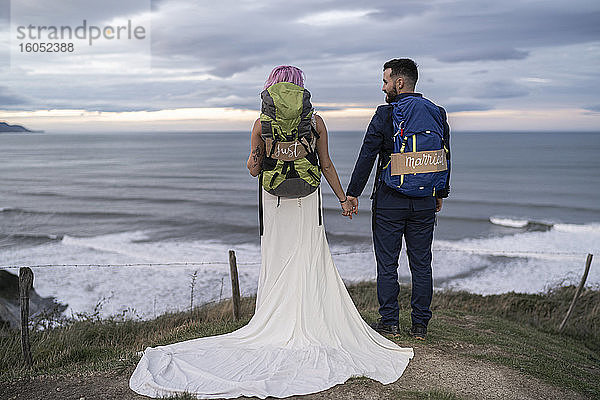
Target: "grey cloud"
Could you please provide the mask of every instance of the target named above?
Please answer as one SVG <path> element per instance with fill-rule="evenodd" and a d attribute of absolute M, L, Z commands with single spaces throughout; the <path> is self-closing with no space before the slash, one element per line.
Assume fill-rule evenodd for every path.
<path fill-rule="evenodd" d="M 213 75 L 219 77 L 223 78 L 227 78 L 232 76 L 237 73 L 243 72 L 248 70 L 261 64 L 258 60 L 254 61 L 246 60 L 222 60 L 216 64 L 214 68 L 210 69 L 208 72 Z"/>
<path fill-rule="evenodd" d="M 391 19 L 399 19 L 421 15 L 428 11 L 432 10 L 434 4 L 425 2 L 418 0 L 420 1 L 404 1 L 397 3 L 392 3 L 384 1 L 383 2 L 379 1 L 378 2 L 372 1 L 367 4 L 372 7 L 378 8 L 378 11 L 370 12 L 367 16 L 381 22 L 385 22 Z M 365 2 L 360 1 L 356 2 L 359 7 L 364 7 Z M 393 8 L 389 8 L 391 4 Z"/>
<path fill-rule="evenodd" d="M 484 111 L 493 109 L 494 107 L 488 104 L 478 103 L 446 103 L 444 106 L 447 112 L 452 112 L 475 111 Z"/>
<path fill-rule="evenodd" d="M 28 103 L 26 100 L 20 97 L 16 96 L 7 96 L 0 94 L 0 107 L 9 108 L 16 108 L 13 106 L 20 105 L 24 105 Z"/>
<path fill-rule="evenodd" d="M 330 106 L 319 106 L 314 108 L 318 111 L 335 111 L 347 109 L 348 107 Z"/>
<path fill-rule="evenodd" d="M 592 113 L 600 113 L 600 104 L 598 104 L 594 105 L 584 106 L 583 109 L 591 112 Z"/>
<path fill-rule="evenodd" d="M 0 85 L 0 107 L 12 106 L 17 105 L 25 105 L 31 102 L 28 99 L 20 95 L 14 93 L 7 88 Z"/>
<path fill-rule="evenodd" d="M 150 11 L 150 0 L 145 0 L 125 1 L 119 0 L 87 1 L 83 4 L 76 0 L 63 0 L 59 2 L 32 1 L 19 3 L 16 7 L 13 3 L 13 15 L 20 18 L 19 23 L 28 23 L 32 20 L 37 20 L 49 25 L 58 23 L 81 24 L 83 19 L 98 21 L 106 21 L 118 17 L 127 16 Z M 59 14 L 56 10 L 60 11 L 60 21 L 53 21 L 51 16 Z"/>
<path fill-rule="evenodd" d="M 222 107 L 246 109 L 257 109 L 260 105 L 260 101 L 258 95 L 248 95 L 243 97 L 239 95 L 233 90 L 229 90 L 218 93 L 215 93 L 215 97 L 209 98 L 203 101 L 203 104 L 210 107 Z"/>
<path fill-rule="evenodd" d="M 513 49 L 469 49 L 467 50 L 459 50 L 443 53 L 436 57 L 439 60 L 445 62 L 483 61 L 515 60 L 520 60 L 525 58 L 529 55 L 528 51 Z"/>
<path fill-rule="evenodd" d="M 475 89 L 473 96 L 477 98 L 496 99 L 505 99 L 526 96 L 529 92 L 526 87 L 509 80 L 499 80 L 495 81 L 485 82 Z"/>
<path fill-rule="evenodd" d="M 124 112 L 147 111 L 158 111 L 162 109 L 162 107 L 133 106 L 128 104 L 121 105 L 108 103 L 104 104 L 100 104 L 92 105 L 87 105 L 83 107 L 84 110 L 89 111 L 112 112 Z"/>
<path fill-rule="evenodd" d="M 257 101 L 252 101 L 248 102 L 231 102 L 226 105 L 227 106 L 221 106 L 225 108 L 230 108 L 234 109 L 243 110 L 257 111 L 260 107 L 260 103 Z M 213 106 L 216 107 L 218 106 Z"/>
<path fill-rule="evenodd" d="M 434 22 L 438 24 L 433 34 L 449 44 L 449 48 L 464 51 L 469 55 L 477 50 L 485 56 L 485 49 L 503 49 L 506 57 L 517 58 L 524 55 L 517 50 L 543 46 L 552 46 L 596 41 L 600 34 L 600 13 L 598 6 L 588 2 L 575 0 L 568 3 L 549 2 L 542 7 L 536 2 L 525 2 L 509 1 L 501 3 L 473 2 L 467 1 L 454 3 Z M 439 35 L 446 35 L 446 40 Z"/>
<path fill-rule="evenodd" d="M 323 8 L 312 7 L 310 2 L 304 6 L 298 3 L 275 3 L 264 9 L 248 11 L 244 14 L 232 12 L 232 6 L 226 2 L 220 3 L 213 9 L 207 10 L 184 6 L 185 16 L 175 2 L 162 3 L 163 16 L 153 23 L 152 34 L 152 54 L 167 60 L 177 57 L 197 63 L 218 77 L 229 77 L 236 73 L 243 72 L 253 67 L 268 66 L 319 59 L 330 60 L 341 55 L 360 54 L 374 51 L 373 43 L 378 38 L 379 25 L 370 22 L 370 26 L 377 28 L 372 33 L 366 32 L 359 41 L 356 37 L 356 26 L 337 27 L 332 30 L 326 26 L 311 26 L 294 22 L 302 16 Z M 179 17 L 176 24 L 172 22 L 176 14 Z M 184 62 L 182 67 L 190 63 Z"/>
<path fill-rule="evenodd" d="M 30 105 L 40 108 L 69 108 L 84 109 L 89 111 L 118 112 L 152 110 L 167 108 L 194 107 L 240 107 L 246 109 L 256 109 L 259 105 L 258 90 L 253 87 L 239 86 L 236 90 L 235 85 L 225 84 L 221 80 L 187 81 L 166 81 L 144 82 L 131 81 L 115 82 L 125 78 L 106 77 L 104 84 L 91 87 L 86 87 L 84 82 L 80 81 L 73 83 L 67 80 L 60 82 L 61 91 L 57 91 L 54 85 L 49 84 L 43 88 L 38 88 L 36 99 L 32 99 Z M 109 83 L 109 79 L 114 81 Z"/>
<path fill-rule="evenodd" d="M 170 0 L 150 0 L 151 4 L 151 9 L 153 12 L 158 10 L 159 9 L 161 4 L 166 2 Z"/>
<path fill-rule="evenodd" d="M 529 88 L 512 81 L 501 81 L 509 68 L 532 68 L 532 59 L 542 50 L 562 45 L 575 45 L 597 41 L 600 36 L 600 4 L 575 0 L 569 2 L 549 1 L 542 7 L 535 3 L 512 0 L 492 3 L 475 1 L 405 1 L 401 2 L 349 0 L 287 2 L 273 1 L 223 1 L 209 3 L 189 0 L 153 0 L 152 37 L 153 74 L 140 76 L 95 76 L 50 84 L 45 76 L 23 76 L 15 81 L 7 80 L 12 88 L 27 87 L 33 101 L 42 106 L 55 101 L 72 108 L 81 106 L 91 110 L 116 111 L 178 107 L 207 107 L 216 106 L 258 109 L 260 88 L 273 65 L 296 64 L 307 72 L 307 82 L 316 102 L 327 103 L 375 104 L 384 102 L 380 88 L 382 63 L 391 58 L 406 56 L 416 59 L 421 65 L 422 78 L 418 87 L 427 95 L 439 98 L 440 104 L 449 98 L 462 101 L 446 104 L 449 111 L 485 110 L 493 108 L 504 99 L 515 99 L 528 95 L 527 101 L 532 101 L 532 96 L 547 97 L 548 90 L 563 90 L 568 94 L 575 91 L 576 81 L 586 79 L 589 69 L 563 61 L 561 65 L 569 65 L 568 75 L 553 64 L 545 64 L 535 72 L 542 76 L 548 71 L 564 74 L 564 85 L 559 88 Z M 298 19 L 317 12 L 336 9 L 343 10 L 374 9 L 360 23 L 348 25 L 314 26 L 297 23 Z M 120 13 L 131 13 L 99 3 L 87 13 L 101 12 L 108 18 Z M 215 79 L 198 81 L 160 81 L 168 76 L 183 77 L 209 73 Z M 586 82 L 578 94 L 589 93 L 581 102 L 595 105 L 598 91 Z M 168 69 L 168 74 L 162 75 L 161 68 Z"/>
<path fill-rule="evenodd" d="M 88 100 L 83 100 L 75 104 L 67 99 L 54 99 L 41 104 L 40 100 L 38 107 L 42 106 L 43 108 L 50 109 L 76 109 L 91 112 L 124 112 L 147 111 L 159 111 L 165 108 L 161 106 L 134 105 L 128 98 L 123 100 L 111 102 L 106 101 Z"/>
<path fill-rule="evenodd" d="M 10 16 L 10 0 L 0 0 L 0 24 L 5 24 L 9 22 Z"/>
<path fill-rule="evenodd" d="M 598 28 L 588 10 L 571 11 L 571 7 L 540 7 L 514 2 L 487 7 L 473 1 L 452 3 L 442 2 L 402 2 L 400 6 L 381 1 L 365 3 L 357 0 L 350 0 L 339 7 L 340 3 L 332 1 L 323 6 L 312 1 L 304 2 L 268 3 L 262 8 L 242 10 L 227 1 L 219 3 L 209 10 L 185 1 L 160 2 L 156 6 L 158 13 L 164 13 L 164 19 L 153 23 L 153 54 L 168 59 L 180 56 L 184 67 L 194 60 L 218 77 L 226 78 L 255 67 L 321 58 L 332 59 L 354 55 L 368 54 L 383 60 L 402 55 L 428 54 L 443 62 L 466 62 L 509 60 L 524 60 L 530 53 L 529 47 L 590 41 L 597 37 Z M 295 23 L 294 20 L 319 11 L 340 9 L 348 10 L 376 8 L 360 25 L 340 26 L 311 26 Z"/>

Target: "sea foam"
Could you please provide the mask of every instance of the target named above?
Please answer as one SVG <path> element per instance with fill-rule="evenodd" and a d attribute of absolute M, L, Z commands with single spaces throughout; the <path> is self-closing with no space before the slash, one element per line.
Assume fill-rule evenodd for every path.
<path fill-rule="evenodd" d="M 61 239 L 28 248 L 7 251 L 0 255 L 0 264 L 14 266 L 47 264 L 67 266 L 35 268 L 35 288 L 42 296 L 56 296 L 58 300 L 70 304 L 67 313 L 91 312 L 97 303 L 102 303 L 102 315 L 128 314 L 148 318 L 166 311 L 183 310 L 190 306 L 192 274 L 196 273 L 193 302 L 198 304 L 230 297 L 231 289 L 229 277 L 228 252 L 232 247 L 218 241 L 150 241 L 150 232 L 133 231 L 89 237 L 75 237 L 66 235 Z M 465 239 L 456 241 L 434 240 L 432 265 L 435 287 L 460 289 L 483 294 L 499 293 L 512 291 L 533 293 L 543 291 L 554 285 L 579 283 L 587 253 L 600 254 L 600 224 L 554 224 L 550 230 L 518 232 L 512 235 Z M 371 246 L 350 251 L 346 246 L 331 246 L 334 261 L 342 277 L 347 283 L 376 279 L 375 259 Z M 233 246 L 237 256 L 242 295 L 255 294 L 260 268 L 260 245 L 252 243 Z M 398 268 L 399 282 L 409 284 L 411 279 L 404 243 Z M 592 266 L 587 285 L 600 286 L 600 269 Z"/>

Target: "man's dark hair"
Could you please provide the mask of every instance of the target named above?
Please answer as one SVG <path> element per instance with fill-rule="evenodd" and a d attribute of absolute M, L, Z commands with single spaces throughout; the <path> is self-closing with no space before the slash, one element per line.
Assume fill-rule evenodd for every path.
<path fill-rule="evenodd" d="M 400 59 L 393 59 L 388 61 L 384 64 L 383 69 L 391 68 L 391 77 L 395 77 L 402 76 L 406 80 L 408 85 L 413 87 L 417 85 L 418 75 L 417 64 L 413 60 L 406 58 Z"/>

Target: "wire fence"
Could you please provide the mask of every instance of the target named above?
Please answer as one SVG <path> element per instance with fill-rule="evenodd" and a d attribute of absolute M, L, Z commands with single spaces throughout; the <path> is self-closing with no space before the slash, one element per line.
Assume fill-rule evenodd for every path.
<path fill-rule="evenodd" d="M 223 261 L 205 261 L 197 262 L 190 261 L 186 262 L 140 263 L 104 264 L 50 264 L 28 265 L 16 265 L 10 266 L 4 265 L 0 265 L 0 270 L 13 269 L 24 267 L 35 268 L 66 267 L 97 267 L 101 268 L 112 267 L 155 267 L 178 266 L 229 265 L 229 262 Z M 446 252 L 465 253 L 474 255 L 489 256 L 528 257 L 553 256 L 557 256 L 576 259 L 581 257 L 585 257 L 591 253 L 577 252 L 553 252 L 531 251 L 509 251 L 489 249 L 468 249 L 434 248 L 431 252 Z M 336 252 L 331 252 L 332 256 L 337 256 L 374 253 L 372 248 L 368 250 L 363 250 Z M 260 261 L 254 262 L 238 262 L 237 265 L 260 265 Z"/>

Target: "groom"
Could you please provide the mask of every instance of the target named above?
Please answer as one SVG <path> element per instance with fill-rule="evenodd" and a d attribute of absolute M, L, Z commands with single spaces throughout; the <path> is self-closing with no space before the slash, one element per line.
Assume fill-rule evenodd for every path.
<path fill-rule="evenodd" d="M 372 327 L 380 333 L 395 335 L 399 334 L 399 307 L 398 302 L 399 288 L 397 267 L 403 235 L 407 246 L 407 252 L 412 278 L 411 315 L 412 325 L 408 333 L 416 339 L 425 340 L 427 332 L 427 326 L 432 314 L 430 308 L 433 292 L 431 262 L 432 258 L 431 248 L 435 221 L 435 213 L 441 210 L 443 198 L 447 197 L 449 192 L 449 168 L 445 188 L 425 197 L 409 197 L 387 185 L 380 177 L 381 168 L 388 165 L 393 148 L 394 127 L 392 117 L 392 105 L 388 104 L 378 107 L 367 129 L 361 149 L 346 193 L 354 208 L 354 214 L 358 209 L 358 200 L 369 178 L 375 159 L 379 154 L 379 164 L 372 196 L 372 226 L 374 246 L 377 265 L 377 293 L 380 306 L 379 311 L 381 317 Z M 417 65 L 411 59 L 392 59 L 383 65 L 383 85 L 382 90 L 385 94 L 387 103 L 396 102 L 408 96 L 422 97 L 421 93 L 415 93 L 415 88 L 418 77 Z M 434 118 L 443 128 L 443 138 L 448 150 L 447 157 L 449 161 L 449 128 L 444 108 L 434 106 L 428 118 Z M 412 117 L 421 118 L 421 115 L 410 115 L 416 112 L 423 113 L 423 108 L 408 108 L 401 110 L 406 120 Z"/>

